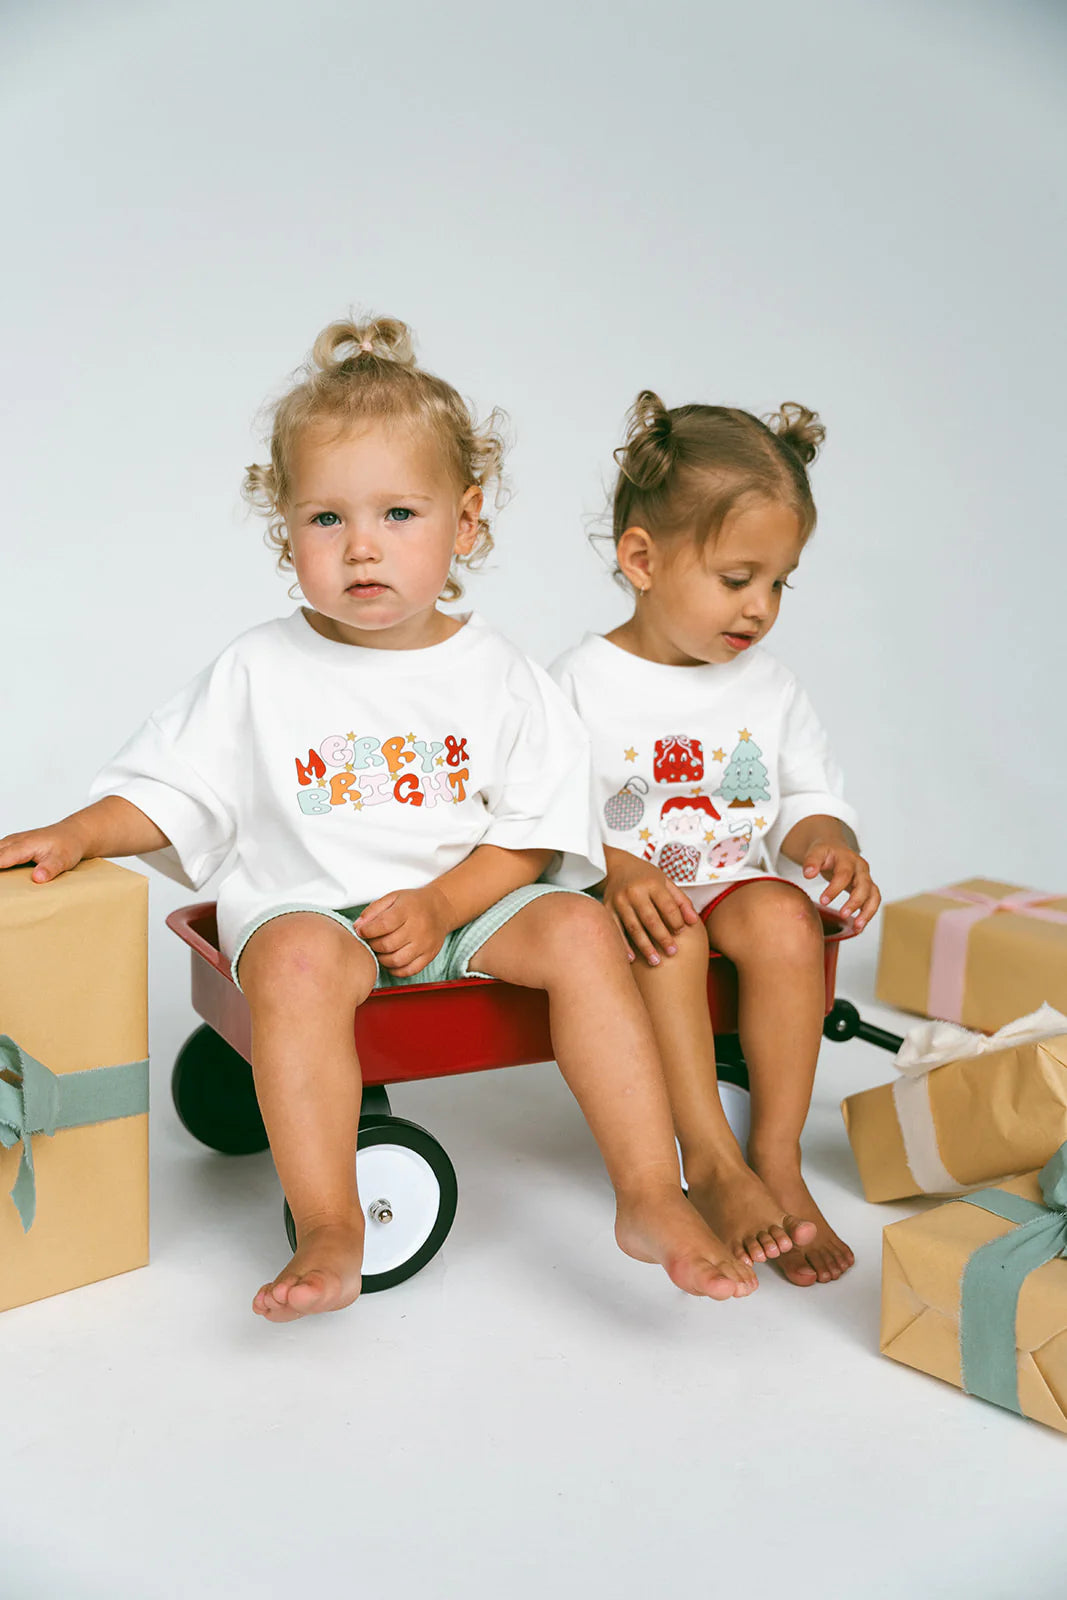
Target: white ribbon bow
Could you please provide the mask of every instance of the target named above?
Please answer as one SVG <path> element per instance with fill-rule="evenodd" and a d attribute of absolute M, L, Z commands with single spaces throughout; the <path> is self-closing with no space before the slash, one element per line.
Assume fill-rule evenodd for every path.
<path fill-rule="evenodd" d="M 895 1059 L 900 1075 L 893 1086 L 893 1098 L 905 1149 L 907 1163 L 922 1193 L 963 1193 L 969 1188 L 954 1178 L 941 1161 L 927 1080 L 929 1072 L 952 1061 L 973 1058 L 1000 1050 L 1067 1034 L 1067 1016 L 1045 1003 L 1035 1011 L 1006 1025 L 993 1035 L 985 1035 L 945 1021 L 922 1022 L 909 1031 Z"/>

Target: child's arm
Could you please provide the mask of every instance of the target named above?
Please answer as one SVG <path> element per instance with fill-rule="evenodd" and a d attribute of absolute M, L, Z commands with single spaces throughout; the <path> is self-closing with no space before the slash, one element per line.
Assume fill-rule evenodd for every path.
<path fill-rule="evenodd" d="M 481 844 L 463 861 L 422 888 L 386 894 L 368 906 L 355 924 L 356 931 L 372 946 L 382 965 L 396 977 L 411 977 L 423 969 L 439 951 L 448 932 L 465 925 L 513 890 L 535 882 L 555 853 L 548 850 L 514 850 Z"/>
<path fill-rule="evenodd" d="M 143 854 L 167 846 L 171 841 L 141 810 L 121 797 L 112 794 L 52 825 L 39 829 L 10 835 L 0 840 L 0 869 L 36 861 L 32 882 L 44 883 L 71 869 L 84 859 Z"/>
<path fill-rule="evenodd" d="M 604 845 L 607 869 L 603 893 L 604 903 L 615 918 L 628 942 L 653 966 L 661 962 L 655 948 L 657 942 L 667 955 L 675 953 L 674 939 L 686 923 L 693 924 L 700 920 L 687 894 L 657 867 L 624 850 Z"/>
<path fill-rule="evenodd" d="M 828 815 L 812 815 L 801 820 L 789 831 L 780 848 L 782 853 L 804 868 L 805 877 L 811 878 L 820 873 L 829 881 L 829 888 L 820 896 L 820 903 L 827 907 L 842 892 L 849 891 L 849 898 L 841 910 L 844 916 L 855 916 L 856 929 L 862 929 L 877 911 L 882 896 L 872 880 L 868 864 L 859 852 L 858 840 L 850 827 L 835 817 Z"/>

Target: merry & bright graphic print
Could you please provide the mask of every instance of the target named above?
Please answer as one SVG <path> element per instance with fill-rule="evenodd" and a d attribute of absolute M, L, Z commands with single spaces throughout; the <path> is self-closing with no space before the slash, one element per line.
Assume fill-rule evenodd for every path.
<path fill-rule="evenodd" d="M 705 775 L 705 756 L 701 740 L 677 733 L 654 741 L 652 780 L 657 784 L 693 786 L 661 802 L 658 816 L 637 831 L 643 858 L 656 864 L 673 882 L 684 885 L 728 875 L 747 860 L 754 840 L 767 826 L 762 816 L 734 823 L 722 811 L 755 808 L 757 803 L 771 801 L 767 768 L 761 760 L 762 752 L 748 729 L 740 729 L 736 746 L 729 758 L 722 747 L 710 752 L 709 761 L 720 766 L 718 787 L 700 787 Z M 644 817 L 649 786 L 644 778 L 634 775 L 604 805 L 606 827 L 617 832 L 633 832 Z M 640 753 L 632 745 L 623 753 L 627 762 L 636 762 Z"/>
<path fill-rule="evenodd" d="M 352 732 L 328 735 L 316 746 L 310 745 L 306 760 L 299 755 L 294 758 L 297 782 L 296 803 L 305 815 L 325 815 L 337 806 L 350 805 L 357 810 L 385 803 L 403 804 L 418 807 L 461 803 L 467 798 L 470 773 L 467 739 L 451 734 L 437 740 L 423 740 L 412 733 L 395 735 L 384 740 Z"/>

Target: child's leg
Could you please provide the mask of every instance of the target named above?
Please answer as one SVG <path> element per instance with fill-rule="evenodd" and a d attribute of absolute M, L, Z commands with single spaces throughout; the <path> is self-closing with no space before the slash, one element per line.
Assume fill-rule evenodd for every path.
<path fill-rule="evenodd" d="M 815 1224 L 787 1212 L 748 1165 L 724 1114 L 717 1086 L 714 1040 L 707 1000 L 708 937 L 704 924 L 685 925 L 675 937 L 676 953 L 653 968 L 638 958 L 632 969 L 650 1017 L 663 1065 L 676 1132 L 682 1152 L 690 1201 L 742 1260 L 763 1261 L 815 1239 Z"/>
<path fill-rule="evenodd" d="M 622 1249 L 633 1257 L 662 1264 L 674 1282 L 691 1293 L 721 1300 L 749 1293 L 757 1281 L 751 1267 L 737 1259 L 710 1230 L 681 1192 L 669 1107 L 649 1020 L 631 977 L 623 943 L 608 913 L 594 900 L 576 895 L 544 895 L 521 909 L 481 947 L 472 963 L 477 969 L 519 985 L 544 988 L 548 992 L 552 1032 L 558 1063 L 596 1138 L 617 1196 L 616 1236 Z"/>
<path fill-rule="evenodd" d="M 785 884 L 754 882 L 720 902 L 708 915 L 708 938 L 739 969 L 739 1031 L 750 1077 L 753 1116 L 748 1151 L 751 1166 L 786 1210 L 813 1219 L 817 1230 L 813 1238 L 778 1262 L 787 1279 L 802 1286 L 835 1280 L 854 1263 L 853 1253 L 831 1228 L 812 1199 L 801 1172 L 800 1137 L 807 1115 L 821 1040 L 824 1009 L 824 937 L 817 909 L 801 890 Z"/>
<path fill-rule="evenodd" d="M 255 1295 L 253 1310 L 275 1322 L 351 1304 L 359 1293 L 365 1223 L 356 1188 L 355 1165 L 362 1083 L 353 1037 L 353 1009 L 368 996 L 376 980 L 376 966 L 367 949 L 340 925 L 315 913 L 291 913 L 272 919 L 252 934 L 240 958 L 240 980 L 251 1010 L 253 1070 L 257 1094 L 277 1171 L 296 1224 L 298 1247 L 290 1263 Z"/>

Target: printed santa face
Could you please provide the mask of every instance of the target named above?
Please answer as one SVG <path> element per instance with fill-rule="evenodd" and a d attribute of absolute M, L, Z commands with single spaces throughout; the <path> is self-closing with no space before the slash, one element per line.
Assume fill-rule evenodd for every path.
<path fill-rule="evenodd" d="M 707 829 L 710 821 L 721 820 L 709 797 L 701 795 L 674 797 L 665 801 L 661 809 L 661 823 L 668 836 L 679 839 L 700 837 Z"/>

